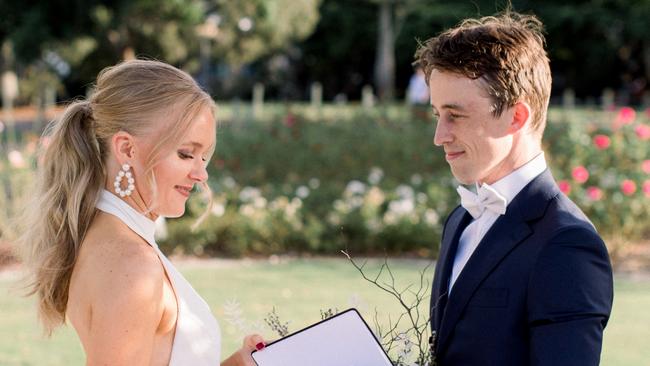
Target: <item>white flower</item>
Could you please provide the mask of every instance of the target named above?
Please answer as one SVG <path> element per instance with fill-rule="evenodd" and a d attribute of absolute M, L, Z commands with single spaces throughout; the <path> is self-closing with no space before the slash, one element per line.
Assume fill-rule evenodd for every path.
<path fill-rule="evenodd" d="M 244 202 L 248 202 L 252 201 L 256 198 L 261 196 L 261 192 L 258 188 L 250 187 L 247 186 L 242 189 L 239 194 L 239 199 Z"/>
<path fill-rule="evenodd" d="M 399 185 L 396 189 L 396 194 L 402 199 L 413 199 L 415 195 L 413 188 L 407 185 Z"/>
<path fill-rule="evenodd" d="M 21 152 L 16 150 L 13 150 L 8 153 L 8 158 L 10 165 L 14 168 L 22 168 L 26 167 L 26 163 Z"/>
<path fill-rule="evenodd" d="M 372 187 L 368 192 L 366 196 L 366 200 L 368 204 L 375 207 L 380 205 L 384 202 L 385 198 L 385 196 L 380 188 L 376 187 Z"/>
<path fill-rule="evenodd" d="M 227 188 L 230 189 L 234 188 L 236 186 L 236 182 L 233 177 L 227 176 L 222 179 L 222 181 L 223 185 Z"/>
<path fill-rule="evenodd" d="M 296 196 L 297 196 L 302 199 L 304 199 L 308 197 L 310 193 L 310 189 L 307 187 L 303 185 L 300 185 L 296 190 Z"/>
<path fill-rule="evenodd" d="M 368 182 L 373 185 L 375 185 L 379 183 L 383 178 L 384 177 L 384 173 L 382 169 L 378 167 L 373 167 L 370 172 L 368 178 Z"/>
<path fill-rule="evenodd" d="M 225 206 L 223 203 L 219 202 L 215 203 L 214 203 L 212 207 L 211 212 L 214 216 L 219 217 L 223 216 L 225 213 Z"/>
<path fill-rule="evenodd" d="M 420 204 L 425 204 L 427 201 L 428 197 L 425 193 L 419 192 L 417 195 L 417 202 Z"/>
<path fill-rule="evenodd" d="M 439 216 L 435 210 L 431 209 L 427 209 L 424 213 L 424 220 L 428 225 L 433 226 L 437 225 L 439 222 Z"/>
<path fill-rule="evenodd" d="M 366 185 L 358 180 L 354 180 L 349 182 L 345 189 L 344 194 L 345 195 L 361 195 L 365 193 L 366 189 Z"/>
<path fill-rule="evenodd" d="M 315 178 L 311 178 L 308 183 L 308 184 L 311 189 L 315 189 L 319 188 L 320 184 L 320 183 L 319 179 Z"/>
<path fill-rule="evenodd" d="M 288 198 L 285 196 L 280 196 L 275 199 L 269 204 L 269 209 L 274 211 L 277 210 L 284 210 L 285 208 L 289 203 Z"/>
<path fill-rule="evenodd" d="M 250 217 L 254 216 L 255 212 L 255 208 L 250 204 L 244 204 L 239 207 L 239 213 L 243 215 L 250 218 Z"/>
<path fill-rule="evenodd" d="M 362 197 L 356 196 L 352 196 L 354 197 L 350 197 L 348 201 L 349 206 L 351 209 L 355 209 L 360 207 L 362 206 L 364 201 Z"/>
<path fill-rule="evenodd" d="M 258 197 L 260 196 L 253 198 L 253 206 L 257 209 L 261 209 L 265 208 L 267 204 L 267 200 L 263 197 Z"/>
<path fill-rule="evenodd" d="M 415 208 L 415 205 L 413 199 L 410 199 L 406 199 L 396 200 L 389 203 L 388 209 L 389 211 L 401 216 L 407 215 L 413 212 Z"/>

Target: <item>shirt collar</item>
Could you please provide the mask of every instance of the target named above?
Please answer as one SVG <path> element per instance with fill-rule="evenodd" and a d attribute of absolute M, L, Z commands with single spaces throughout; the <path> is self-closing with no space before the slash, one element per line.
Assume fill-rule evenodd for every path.
<path fill-rule="evenodd" d="M 490 185 L 493 188 L 506 199 L 508 205 L 526 185 L 539 175 L 546 170 L 547 166 L 544 153 L 540 152 L 537 156 L 522 166 L 496 182 Z M 477 182 L 476 187 L 478 191 L 479 186 Z"/>

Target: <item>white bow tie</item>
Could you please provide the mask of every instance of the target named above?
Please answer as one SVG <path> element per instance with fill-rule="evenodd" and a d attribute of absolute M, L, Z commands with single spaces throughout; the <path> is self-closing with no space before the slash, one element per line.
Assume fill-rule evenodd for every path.
<path fill-rule="evenodd" d="M 479 218 L 486 209 L 499 214 L 502 215 L 506 213 L 507 200 L 493 188 L 487 184 L 483 184 L 478 190 L 478 195 L 461 186 L 456 189 L 461 198 L 461 204 L 472 216 L 475 219 Z"/>

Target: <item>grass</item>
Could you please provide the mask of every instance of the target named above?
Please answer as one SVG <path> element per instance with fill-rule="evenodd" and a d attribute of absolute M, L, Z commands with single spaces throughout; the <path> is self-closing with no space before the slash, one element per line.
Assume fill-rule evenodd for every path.
<path fill-rule="evenodd" d="M 192 261 L 179 264 L 179 268 L 211 306 L 221 326 L 223 342 L 221 355 L 226 356 L 237 348 L 244 334 L 235 326 L 228 322 L 224 305 L 233 299 L 238 302 L 244 318 L 252 323 L 261 323 L 266 314 L 274 308 L 282 321 L 289 321 L 290 332 L 320 320 L 320 310 L 335 308 L 342 310 L 353 306 L 359 308 L 367 321 L 371 322 L 376 307 L 381 321 L 386 322 L 386 315 L 400 315 L 400 309 L 393 299 L 363 280 L 353 267 L 343 259 L 318 258 L 265 261 L 240 260 L 236 261 Z M 0 366 L 25 365 L 75 365 L 84 363 L 83 351 L 71 327 L 60 328 L 50 340 L 42 338 L 35 317 L 35 309 L 32 300 L 20 297 L 15 285 L 15 275 L 0 274 Z M 606 332 L 601 364 L 606 366 L 643 365 L 650 357 L 647 340 L 650 333 L 650 281 L 636 281 L 617 279 L 614 310 Z M 390 263 L 400 286 L 419 282 L 419 271 L 427 265 L 425 261 L 395 260 Z M 276 336 L 265 326 L 262 334 L 271 339 Z M 368 268 L 373 272 L 380 264 L 373 260 Z M 433 271 L 429 268 L 425 278 L 430 279 Z M 428 305 L 423 303 L 424 315 Z"/>

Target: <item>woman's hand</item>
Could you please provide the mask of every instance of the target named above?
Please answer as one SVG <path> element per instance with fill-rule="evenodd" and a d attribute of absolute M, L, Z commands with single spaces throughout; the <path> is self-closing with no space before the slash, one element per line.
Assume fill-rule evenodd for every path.
<path fill-rule="evenodd" d="M 251 356 L 251 352 L 255 350 L 262 350 L 265 346 L 264 340 L 261 335 L 256 334 L 252 334 L 245 337 L 243 341 L 242 347 L 221 363 L 221 366 L 256 366 L 256 364 L 253 360 Z"/>

